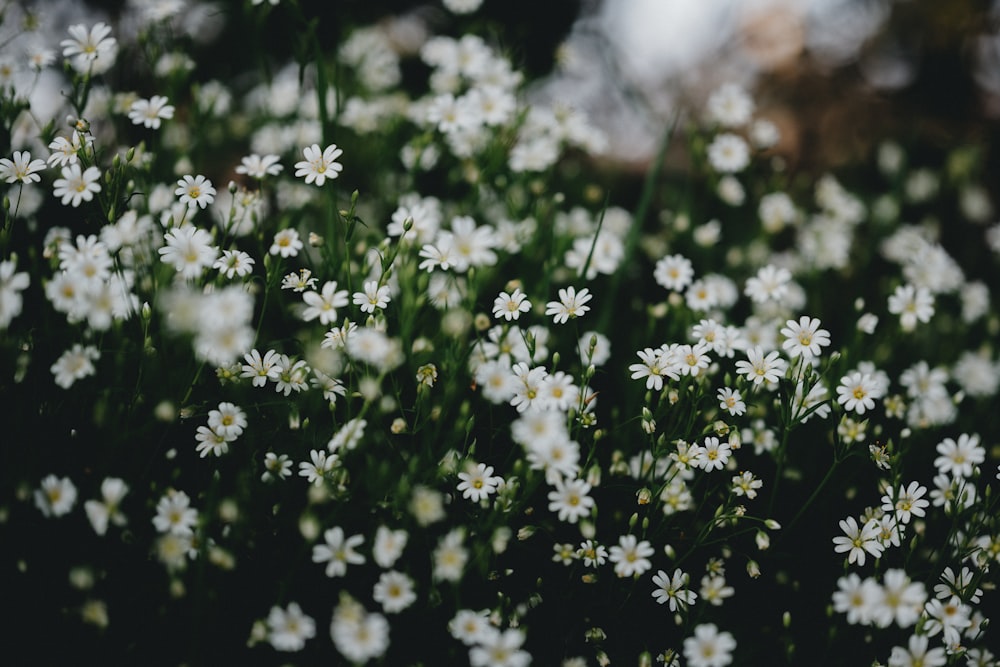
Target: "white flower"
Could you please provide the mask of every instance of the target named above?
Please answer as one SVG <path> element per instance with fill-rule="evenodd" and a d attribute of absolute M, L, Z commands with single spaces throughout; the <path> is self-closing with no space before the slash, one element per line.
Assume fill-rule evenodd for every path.
<path fill-rule="evenodd" d="M 751 120 L 754 110 L 754 104 L 753 100 L 743 87 L 734 83 L 726 83 L 721 86 L 710 95 L 707 104 L 707 110 L 710 119 L 724 127 L 737 127 L 745 125 Z"/>
<path fill-rule="evenodd" d="M 408 533 L 404 530 L 392 530 L 382 524 L 376 531 L 372 552 L 374 561 L 381 567 L 387 569 L 392 567 L 402 554 L 408 541 Z"/>
<path fill-rule="evenodd" d="M 736 416 L 743 415 L 746 410 L 746 406 L 739 391 L 733 389 L 729 387 L 724 387 L 719 390 L 717 394 L 717 398 L 720 402 L 720 409 L 728 411 L 730 415 Z"/>
<path fill-rule="evenodd" d="M 866 559 L 866 552 L 879 559 L 885 547 L 878 539 L 880 532 L 880 526 L 877 520 L 873 519 L 868 520 L 861 528 L 853 516 L 845 520 L 840 520 L 839 525 L 846 535 L 833 537 L 834 551 L 840 553 L 849 552 L 848 562 L 863 566 Z"/>
<path fill-rule="evenodd" d="M 837 388 L 838 398 L 838 403 L 842 404 L 846 410 L 853 410 L 860 415 L 874 408 L 876 399 L 881 398 L 884 394 L 884 388 L 869 374 L 856 371 L 842 378 Z"/>
<path fill-rule="evenodd" d="M 158 532 L 181 536 L 191 536 L 198 519 L 198 511 L 190 506 L 190 499 L 185 492 L 169 489 L 165 495 L 160 498 L 156 508 L 157 514 L 153 519 L 154 526 Z"/>
<path fill-rule="evenodd" d="M 732 662 L 732 652 L 736 647 L 736 642 L 729 632 L 720 632 L 715 624 L 700 624 L 695 627 L 694 636 L 684 639 L 683 650 L 688 667 L 724 667 Z"/>
<path fill-rule="evenodd" d="M 303 149 L 304 160 L 298 162 L 294 165 L 296 169 L 295 177 L 305 177 L 306 184 L 324 185 L 327 179 L 336 179 L 344 167 L 335 160 L 344 152 L 335 145 L 331 144 L 321 151 L 317 144 L 313 144 Z"/>
<path fill-rule="evenodd" d="M 100 55 L 114 53 L 117 47 L 117 43 L 115 39 L 109 36 L 112 29 L 103 22 L 98 22 L 89 31 L 84 24 L 73 25 L 68 28 L 71 39 L 62 40 L 59 45 L 63 47 L 63 56 L 84 63 L 96 60 Z"/>
<path fill-rule="evenodd" d="M 217 247 L 212 243 L 213 239 L 210 233 L 193 225 L 186 226 L 172 229 L 164 235 L 165 246 L 158 249 L 162 261 L 173 266 L 182 278 L 193 279 L 200 277 L 204 269 L 212 267 L 216 259 L 218 251 Z"/>
<path fill-rule="evenodd" d="M 493 310 L 494 317 L 498 319 L 502 317 L 507 321 L 517 320 L 522 312 L 528 312 L 532 306 L 519 288 L 515 288 L 512 293 L 502 292 L 499 295 L 494 301 Z"/>
<path fill-rule="evenodd" d="M 15 151 L 12 159 L 0 158 L 0 180 L 10 183 L 20 182 L 25 183 L 40 182 L 40 177 L 37 173 L 46 168 L 46 162 L 40 159 L 32 160 L 30 151 Z"/>
<path fill-rule="evenodd" d="M 918 482 L 913 480 L 907 487 L 899 486 L 894 494 L 891 492 L 882 496 L 882 509 L 895 515 L 898 520 L 904 524 L 908 524 L 913 516 L 920 517 L 925 516 L 925 508 L 929 506 L 930 502 L 922 497 L 927 493 L 927 489 Z"/>
<path fill-rule="evenodd" d="M 801 316 L 798 322 L 789 319 L 780 332 L 786 338 L 782 346 L 792 359 L 801 355 L 804 359 L 810 359 L 819 356 L 821 347 L 827 347 L 830 343 L 829 331 L 820 328 L 820 319 Z"/>
<path fill-rule="evenodd" d="M 93 362 L 99 360 L 101 352 L 94 346 L 83 346 L 75 343 L 72 348 L 63 353 L 50 369 L 54 376 L 56 384 L 65 389 L 69 389 L 75 381 L 97 373 Z"/>
<path fill-rule="evenodd" d="M 724 133 L 715 137 L 707 149 L 709 162 L 714 170 L 721 173 L 733 173 L 740 172 L 748 166 L 750 161 L 750 150 L 745 140 L 736 134 Z"/>
<path fill-rule="evenodd" d="M 935 447 L 940 456 L 936 458 L 934 463 L 940 472 L 955 477 L 969 478 L 973 473 L 973 467 L 982 464 L 985 460 L 985 450 L 980 444 L 979 436 L 975 434 L 970 435 L 962 433 L 959 437 L 957 442 L 951 438 L 946 438 Z"/>
<path fill-rule="evenodd" d="M 373 590 L 373 599 L 381 605 L 385 613 L 397 613 L 409 607 L 417 598 L 414 588 L 414 581 L 405 574 L 395 571 L 382 572 Z"/>
<path fill-rule="evenodd" d="M 576 292 L 575 288 L 571 286 L 567 288 L 558 290 L 560 301 L 547 302 L 545 314 L 554 316 L 554 323 L 559 324 L 567 323 L 568 319 L 581 316 L 590 310 L 589 306 L 583 305 L 591 300 L 592 296 L 587 288 L 583 288 L 580 292 Z"/>
<path fill-rule="evenodd" d="M 371 281 L 365 281 L 363 287 L 364 291 L 354 293 L 353 298 L 353 303 L 360 306 L 362 312 L 370 313 L 374 313 L 375 309 L 385 309 L 391 299 L 391 291 L 388 285 L 382 285 L 381 287 L 376 279 Z"/>
<path fill-rule="evenodd" d="M 501 477 L 493 475 L 494 467 L 480 463 L 464 472 L 459 472 L 458 476 L 461 481 L 457 486 L 457 490 L 462 492 L 462 497 L 477 502 L 487 499 L 491 495 L 496 492 L 498 487 L 503 481 Z"/>
<path fill-rule="evenodd" d="M 128 115 L 135 125 L 143 125 L 147 128 L 156 129 L 160 127 L 162 119 L 171 119 L 174 115 L 175 108 L 167 103 L 169 99 L 163 96 L 155 95 L 148 100 L 140 98 L 132 103 Z"/>
<path fill-rule="evenodd" d="M 324 531 L 324 538 L 325 544 L 313 545 L 312 561 L 318 563 L 327 563 L 326 574 L 330 578 L 342 576 L 346 573 L 349 564 L 361 564 L 365 563 L 365 557 L 354 550 L 364 542 L 364 535 L 358 535 L 346 537 L 342 528 L 338 526 Z"/>
<path fill-rule="evenodd" d="M 900 323 L 903 331 L 912 331 L 918 322 L 925 323 L 929 321 L 934 313 L 934 297 L 927 287 L 916 287 L 911 284 L 897 286 L 893 294 L 888 297 L 888 312 L 900 315 Z"/>
<path fill-rule="evenodd" d="M 102 535 L 106 534 L 109 522 L 122 527 L 127 523 L 126 517 L 120 512 L 119 507 L 122 500 L 128 492 L 129 488 L 123 479 L 110 477 L 104 479 L 101 485 L 101 500 L 89 500 L 85 502 L 84 509 L 91 524 L 97 534 Z"/>
<path fill-rule="evenodd" d="M 268 640 L 275 650 L 288 652 L 301 651 L 307 640 L 315 636 L 315 620 L 303 613 L 298 603 L 292 602 L 285 609 L 275 606 L 271 609 L 267 620 L 268 632 Z"/>
<path fill-rule="evenodd" d="M 61 197 L 61 203 L 65 205 L 70 204 L 77 208 L 82 201 L 91 201 L 95 193 L 100 192 L 102 188 L 98 182 L 101 174 L 98 168 L 93 165 L 82 172 L 79 164 L 73 164 L 61 169 L 62 178 L 56 179 L 53 183 L 54 188 L 53 193 L 56 197 Z"/>
<path fill-rule="evenodd" d="M 304 246 L 296 229 L 292 228 L 286 228 L 276 233 L 269 251 L 271 255 L 280 255 L 285 258 L 296 256 Z"/>
<path fill-rule="evenodd" d="M 193 176 L 186 174 L 183 178 L 177 181 L 177 187 L 173 193 L 179 197 L 179 203 L 186 205 L 189 209 L 197 207 L 204 209 L 215 200 L 216 191 L 211 182 L 202 175 Z"/>
<path fill-rule="evenodd" d="M 302 312 L 302 320 L 311 321 L 318 318 L 321 324 L 327 325 L 337 322 L 337 309 L 348 305 L 346 290 L 337 290 L 337 281 L 329 281 L 324 284 L 321 293 L 310 291 L 303 294 L 303 299 L 308 307 Z"/>
<path fill-rule="evenodd" d="M 649 557 L 653 555 L 654 551 L 650 543 L 645 540 L 640 541 L 632 534 L 619 537 L 619 544 L 610 548 L 609 561 L 615 564 L 615 574 L 620 577 L 627 577 L 635 575 L 640 575 L 652 567 Z"/>
<path fill-rule="evenodd" d="M 212 267 L 220 271 L 220 273 L 230 279 L 237 277 L 244 277 L 250 274 L 255 263 L 254 259 L 245 252 L 237 250 L 225 250 L 222 254 L 215 262 Z"/>
<path fill-rule="evenodd" d="M 518 629 L 512 628 L 502 631 L 490 627 L 481 634 L 478 644 L 472 647 L 469 652 L 469 660 L 471 667 L 527 667 L 531 661 L 531 655 L 520 649 L 525 639 L 524 632 Z"/>
<path fill-rule="evenodd" d="M 15 254 L 10 260 L 0 262 L 0 330 L 6 329 L 14 318 L 21 313 L 23 306 L 23 298 L 21 293 L 29 286 L 30 282 L 29 274 L 25 272 L 15 272 L 17 259 Z"/>
<path fill-rule="evenodd" d="M 775 383 L 782 377 L 787 368 L 787 362 L 781 359 L 778 351 L 772 351 L 765 356 L 760 346 L 755 346 L 747 350 L 748 361 L 736 361 L 736 371 L 745 376 L 747 380 L 757 385 Z"/>
<path fill-rule="evenodd" d="M 698 595 L 686 588 L 690 577 L 679 568 L 674 571 L 673 576 L 660 569 L 652 578 L 653 582 L 657 586 L 651 594 L 659 604 L 667 604 L 669 609 L 674 612 L 685 610 L 696 601 Z"/>
<path fill-rule="evenodd" d="M 35 504 L 45 517 L 57 517 L 62 516 L 70 512 L 75 504 L 77 496 L 77 489 L 69 477 L 59 478 L 51 474 L 42 479 L 41 488 L 34 492 Z"/>
<path fill-rule="evenodd" d="M 654 278 L 658 284 L 667 289 L 679 292 L 682 291 L 690 285 L 694 275 L 692 264 L 687 258 L 676 254 L 661 258 L 656 264 L 654 271 Z"/>
<path fill-rule="evenodd" d="M 791 274 L 786 268 L 768 265 L 761 268 L 754 277 L 748 279 L 745 289 L 745 294 L 751 298 L 755 303 L 763 303 L 769 301 L 780 301 L 787 294 L 789 283 L 791 279 Z"/>
<path fill-rule="evenodd" d="M 560 477 L 555 480 L 555 490 L 548 492 L 549 510 L 558 514 L 559 520 L 575 523 L 589 514 L 595 503 L 593 499 L 588 495 L 591 490 L 591 485 L 581 479 L 564 480 Z"/>
<path fill-rule="evenodd" d="M 241 158 L 241 164 L 235 168 L 236 173 L 248 175 L 256 179 L 262 179 L 268 175 L 276 176 L 283 170 L 283 166 L 279 162 L 279 156 L 272 154 L 261 156 L 255 153 Z"/>

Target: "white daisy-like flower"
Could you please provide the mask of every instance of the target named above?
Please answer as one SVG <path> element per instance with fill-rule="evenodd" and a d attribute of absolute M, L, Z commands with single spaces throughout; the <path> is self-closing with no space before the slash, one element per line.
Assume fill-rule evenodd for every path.
<path fill-rule="evenodd" d="M 148 99 L 138 99 L 132 103 L 128 115 L 135 125 L 143 125 L 147 128 L 158 129 L 161 124 L 161 120 L 173 118 L 175 109 L 172 105 L 168 105 L 168 97 L 155 95 Z"/>
<path fill-rule="evenodd" d="M 17 182 L 29 183 L 41 181 L 38 172 L 46 168 L 46 162 L 40 159 L 32 159 L 30 151 L 14 151 L 12 158 L 0 158 L 0 179 L 9 184 Z"/>
<path fill-rule="evenodd" d="M 190 209 L 196 207 L 205 208 L 214 201 L 216 192 L 210 180 L 201 175 L 194 176 L 186 175 L 178 181 L 174 194 L 179 197 L 179 201 Z"/>
<path fill-rule="evenodd" d="M 62 178 L 56 179 L 53 183 L 54 188 L 53 193 L 56 197 L 61 197 L 61 203 L 65 205 L 69 204 L 77 208 L 82 201 L 91 201 L 96 193 L 100 192 L 102 188 L 99 181 L 102 172 L 94 165 L 82 171 L 79 164 L 73 164 L 61 169 Z"/>
<path fill-rule="evenodd" d="M 327 179 L 336 179 L 344 167 L 335 160 L 344 153 L 335 144 L 331 144 L 321 151 L 317 143 L 303 149 L 304 160 L 298 162 L 294 165 L 296 169 L 295 177 L 304 177 L 306 184 L 324 185 Z"/>
<path fill-rule="evenodd" d="M 550 301 L 546 305 L 545 315 L 553 315 L 555 324 L 564 324 L 571 318 L 575 319 L 589 311 L 591 307 L 584 305 L 592 299 L 589 289 L 585 288 L 577 292 L 573 286 L 558 290 L 560 301 Z"/>
<path fill-rule="evenodd" d="M 531 309 L 531 304 L 520 290 L 520 288 L 515 288 L 512 293 L 502 292 L 499 295 L 494 301 L 493 310 L 494 317 L 498 319 L 503 318 L 507 321 L 517 320 L 522 312 L 527 312 Z"/>

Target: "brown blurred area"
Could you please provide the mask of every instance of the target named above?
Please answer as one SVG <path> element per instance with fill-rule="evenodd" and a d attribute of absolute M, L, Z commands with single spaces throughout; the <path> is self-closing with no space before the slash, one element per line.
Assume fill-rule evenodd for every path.
<path fill-rule="evenodd" d="M 787 7 L 752 13 L 743 21 L 736 41 L 742 53 L 758 67 L 759 75 L 754 93 L 759 115 L 774 122 L 781 131 L 781 142 L 774 150 L 793 165 L 808 169 L 836 167 L 863 159 L 886 137 L 911 138 L 945 150 L 956 144 L 989 142 L 997 134 L 1000 100 L 977 86 L 972 73 L 975 42 L 991 25 L 988 3 L 972 0 L 894 2 L 888 21 L 881 32 L 863 44 L 855 59 L 830 67 L 807 52 L 803 15 Z M 887 50 L 892 58 L 885 63 Z"/>

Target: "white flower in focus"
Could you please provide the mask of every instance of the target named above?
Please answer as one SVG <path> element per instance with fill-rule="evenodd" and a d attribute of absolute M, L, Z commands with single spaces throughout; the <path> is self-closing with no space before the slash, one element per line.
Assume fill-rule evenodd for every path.
<path fill-rule="evenodd" d="M 852 410 L 861 415 L 875 407 L 875 400 L 880 398 L 884 395 L 884 391 L 875 378 L 869 374 L 856 371 L 841 379 L 840 384 L 837 388 L 838 398 L 838 403 L 842 404 L 846 410 Z"/>
<path fill-rule="evenodd" d="M 457 484 L 457 490 L 462 492 L 462 497 L 477 502 L 488 499 L 497 489 L 503 481 L 501 477 L 493 475 L 494 467 L 479 463 L 475 467 L 471 467 L 466 471 L 457 473 L 461 483 Z"/>
<path fill-rule="evenodd" d="M 5 158 L 0 158 L 0 179 L 9 184 L 17 182 L 25 183 L 40 182 L 40 177 L 37 173 L 46 168 L 46 162 L 40 159 L 32 160 L 30 151 L 14 151 L 13 159 Z"/>
<path fill-rule="evenodd" d="M 286 228 L 276 233 L 269 251 L 270 255 L 279 255 L 284 258 L 296 256 L 304 246 L 296 229 L 292 228 Z"/>
<path fill-rule="evenodd" d="M 551 301 L 546 304 L 545 315 L 553 315 L 555 324 L 564 324 L 571 318 L 575 319 L 589 311 L 591 307 L 584 305 L 592 299 L 592 295 L 587 288 L 583 288 L 580 292 L 576 292 L 575 287 L 570 287 L 558 290 L 560 301 Z"/>
<path fill-rule="evenodd" d="M 833 537 L 834 551 L 838 553 L 848 552 L 848 562 L 860 566 L 864 565 L 866 558 L 866 552 L 878 559 L 882 554 L 884 547 L 878 538 L 880 531 L 880 526 L 877 520 L 873 519 L 868 520 L 863 526 L 859 526 L 855 518 L 851 516 L 845 520 L 841 520 L 839 524 L 845 535 Z"/>
<path fill-rule="evenodd" d="M 215 200 L 216 191 L 211 182 L 202 175 L 193 176 L 186 175 L 178 181 L 174 194 L 179 197 L 179 202 L 191 209 L 197 207 L 204 209 Z"/>
<path fill-rule="evenodd" d="M 321 151 L 317 143 L 303 149 L 304 160 L 298 162 L 294 165 L 296 169 L 295 177 L 305 177 L 305 184 L 315 183 L 316 186 L 323 186 L 327 179 L 336 179 L 344 167 L 335 160 L 344 152 L 335 145 L 331 144 Z"/>
<path fill-rule="evenodd" d="M 782 345 L 783 349 L 793 358 L 800 356 L 808 360 L 820 356 L 821 348 L 830 345 L 829 331 L 820 328 L 820 319 L 801 316 L 798 322 L 794 320 L 788 320 L 780 332 L 786 339 Z"/>
<path fill-rule="evenodd" d="M 749 382 L 753 382 L 755 386 L 775 383 L 782 377 L 787 369 L 787 362 L 781 359 L 778 351 L 772 351 L 765 356 L 760 346 L 755 346 L 747 350 L 747 361 L 737 361 L 736 370 L 739 374 L 744 375 Z"/>
<path fill-rule="evenodd" d="M 132 103 L 128 115 L 135 125 L 143 125 L 147 128 L 159 129 L 162 119 L 173 119 L 175 108 L 168 104 L 168 98 L 163 96 L 155 95 L 148 100 L 140 98 Z"/>
<path fill-rule="evenodd" d="M 376 308 L 384 310 L 391 299 L 391 291 L 389 285 L 382 285 L 381 287 L 376 279 L 371 281 L 365 281 L 363 286 L 364 292 L 355 292 L 353 296 L 353 303 L 360 306 L 362 312 L 369 313 L 374 313 Z"/>
<path fill-rule="evenodd" d="M 73 59 L 78 70 L 86 71 L 88 64 L 103 55 L 109 55 L 115 53 L 117 49 L 117 41 L 110 36 L 111 28 L 103 22 L 99 22 L 88 30 L 84 24 L 76 24 L 68 28 L 71 39 L 61 40 L 60 45 L 63 49 L 63 57 Z"/>
<path fill-rule="evenodd" d="M 660 569 L 652 578 L 653 582 L 657 586 L 651 594 L 659 604 L 667 604 L 669 609 L 673 612 L 685 610 L 696 601 L 697 595 L 688 589 L 689 576 L 679 568 L 674 571 L 673 576 Z"/>
<path fill-rule="evenodd" d="M 503 318 L 507 321 L 517 320 L 522 312 L 528 312 L 532 305 L 518 287 L 512 293 L 502 292 L 499 295 L 494 301 L 493 310 L 494 317 L 498 319 Z"/>

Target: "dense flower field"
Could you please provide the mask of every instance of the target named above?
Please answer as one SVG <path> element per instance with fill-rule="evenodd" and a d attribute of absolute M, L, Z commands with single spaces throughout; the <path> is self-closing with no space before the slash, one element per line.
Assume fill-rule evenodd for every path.
<path fill-rule="evenodd" d="M 114 20 L 95 15 L 63 27 L 56 17 L 5 4 L 0 45 L 0 406 L 0 582 L 10 613 L 2 663 L 25 666 L 93 654 L 113 664 L 563 665 L 997 665 L 1000 641 L 986 610 L 996 605 L 1000 534 L 998 510 L 1000 233 L 982 147 L 958 145 L 937 152 L 888 135 L 862 164 L 815 172 L 792 169 L 777 149 L 782 134 L 743 86 L 729 82 L 663 123 L 661 143 L 639 176 L 608 161 L 609 139 L 581 108 L 541 101 L 476 0 L 446 0 L 433 22 L 418 13 L 325 28 L 298 2 L 209 3 L 133 1 Z M 243 21 L 247 51 L 222 62 L 210 48 L 224 21 Z M 267 51 L 269 21 L 295 31 L 291 52 Z"/>

